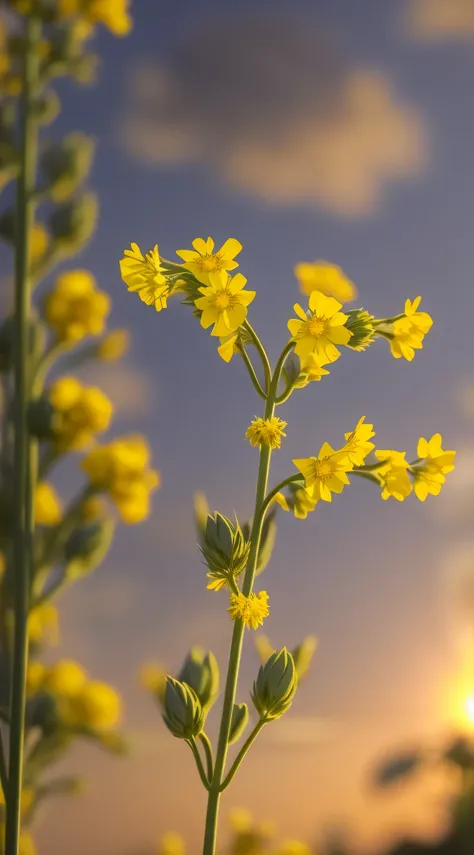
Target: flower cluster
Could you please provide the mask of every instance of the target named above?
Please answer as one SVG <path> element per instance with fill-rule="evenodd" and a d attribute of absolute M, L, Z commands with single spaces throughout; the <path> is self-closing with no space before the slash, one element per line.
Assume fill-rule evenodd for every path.
<path fill-rule="evenodd" d="M 46 296 L 44 305 L 45 317 L 48 323 L 55 331 L 59 341 L 74 343 L 78 342 L 88 335 L 98 335 L 103 332 L 106 319 L 110 311 L 110 299 L 107 294 L 97 289 L 95 280 L 91 273 L 85 270 L 74 270 L 63 273 L 57 277 L 53 290 Z"/>
<path fill-rule="evenodd" d="M 54 441 L 61 450 L 79 450 L 87 448 L 98 433 L 105 431 L 109 426 L 113 412 L 113 406 L 108 397 L 98 388 L 83 385 L 77 378 L 64 376 L 53 383 L 49 390 L 49 400 L 54 410 L 53 421 L 53 433 Z"/>

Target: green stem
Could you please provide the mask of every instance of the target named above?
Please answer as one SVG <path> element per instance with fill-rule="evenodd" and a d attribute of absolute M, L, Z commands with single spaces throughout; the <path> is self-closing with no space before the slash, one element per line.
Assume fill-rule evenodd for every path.
<path fill-rule="evenodd" d="M 260 356 L 264 368 L 266 392 L 268 392 L 271 381 L 271 367 L 265 350 L 257 334 L 248 321 L 245 321 L 243 326 L 250 336 Z"/>
<path fill-rule="evenodd" d="M 210 783 L 206 775 L 195 739 L 193 736 L 192 738 L 186 741 L 192 751 L 196 764 L 201 780 L 205 788 L 209 791 Z"/>
<path fill-rule="evenodd" d="M 202 731 L 199 736 L 200 740 L 203 744 L 206 757 L 207 771 L 207 776 L 209 781 L 213 780 L 212 779 L 213 771 L 213 758 L 212 747 L 209 739 L 206 733 Z"/>
<path fill-rule="evenodd" d="M 14 523 L 14 612 L 15 616 L 11 697 L 11 721 L 9 745 L 9 780 L 6 812 L 5 855 L 17 855 L 20 835 L 20 813 L 24 743 L 24 721 L 26 697 L 25 687 L 28 650 L 27 624 L 29 604 L 29 562 L 31 558 L 31 531 L 32 511 L 27 510 L 26 503 L 32 501 L 32 486 L 28 484 L 31 473 L 29 462 L 29 447 L 27 417 L 28 403 L 28 327 L 30 315 L 31 287 L 29 274 L 30 260 L 30 238 L 34 217 L 34 204 L 31 200 L 35 185 L 38 134 L 33 102 L 38 80 L 38 54 L 36 46 L 41 36 L 41 21 L 32 14 L 25 17 L 26 36 L 20 131 L 21 163 L 17 186 L 16 217 L 15 292 L 15 343 L 14 366 L 15 392 L 14 426 L 15 432 L 14 470 L 15 474 Z"/>
<path fill-rule="evenodd" d="M 253 365 L 243 345 L 240 346 L 240 351 L 247 368 L 253 385 L 256 391 L 259 396 L 266 400 L 266 395 L 262 388 L 257 376 Z"/>
<path fill-rule="evenodd" d="M 5 805 L 7 803 L 8 793 L 8 773 L 5 752 L 4 737 L 0 727 L 0 779 L 1 787 L 3 792 Z"/>
<path fill-rule="evenodd" d="M 290 397 L 295 387 L 293 379 L 291 382 L 287 384 L 284 390 L 280 396 L 276 400 L 276 405 L 281 405 L 285 403 Z"/>
<path fill-rule="evenodd" d="M 266 511 L 274 498 L 284 487 L 289 485 L 293 483 L 304 483 L 304 477 L 300 473 L 296 473 L 290 476 L 289 476 L 274 487 L 267 496 L 266 496 L 262 506 L 262 514 L 265 515 Z"/>
<path fill-rule="evenodd" d="M 380 488 L 380 482 L 378 478 L 374 475 L 369 472 L 354 469 L 350 474 L 358 475 L 358 476 L 377 484 Z"/>
<path fill-rule="evenodd" d="M 402 319 L 406 317 L 405 312 L 400 314 L 392 317 L 379 319 L 375 319 L 371 322 L 374 327 L 384 324 L 389 325 L 394 323 L 397 321 Z"/>
<path fill-rule="evenodd" d="M 233 779 L 249 749 L 266 723 L 265 719 L 260 719 L 250 734 L 237 755 L 226 777 L 221 786 L 221 792 L 227 788 Z"/>

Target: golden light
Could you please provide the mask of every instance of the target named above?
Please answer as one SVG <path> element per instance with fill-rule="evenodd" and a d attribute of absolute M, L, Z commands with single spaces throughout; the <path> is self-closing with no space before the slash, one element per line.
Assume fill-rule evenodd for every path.
<path fill-rule="evenodd" d="M 474 693 L 467 698 L 465 708 L 466 708 L 466 712 L 470 722 L 474 725 Z"/>

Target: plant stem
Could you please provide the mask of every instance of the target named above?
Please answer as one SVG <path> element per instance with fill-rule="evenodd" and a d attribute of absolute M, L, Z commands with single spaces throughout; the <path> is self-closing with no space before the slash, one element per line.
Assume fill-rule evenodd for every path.
<path fill-rule="evenodd" d="M 28 650 L 27 624 L 29 604 L 29 565 L 32 556 L 31 533 L 32 511 L 25 506 L 33 500 L 32 486 L 29 482 L 31 477 L 29 454 L 30 448 L 27 419 L 28 397 L 28 365 L 30 302 L 31 298 L 30 267 L 30 237 L 34 214 L 33 194 L 35 186 L 37 147 L 37 123 L 35 118 L 33 101 L 38 82 L 39 61 L 36 47 L 41 35 L 41 21 L 30 13 L 25 20 L 26 29 L 20 133 L 21 163 L 17 186 L 16 217 L 15 292 L 14 414 L 15 444 L 14 455 L 14 612 L 15 616 L 11 697 L 11 718 L 9 756 L 9 779 L 6 812 L 5 855 L 17 855 L 20 832 L 20 811 L 24 741 L 25 685 Z"/>
<path fill-rule="evenodd" d="M 207 772 L 207 776 L 210 782 L 213 774 L 213 761 L 212 746 L 210 741 L 206 733 L 203 730 L 198 737 L 203 744 L 206 758 Z"/>
<path fill-rule="evenodd" d="M 225 790 L 229 785 L 233 779 L 245 756 L 258 735 L 266 723 L 265 719 L 260 719 L 257 723 L 238 753 L 226 777 L 221 786 L 221 791 Z"/>
<path fill-rule="evenodd" d="M 262 388 L 257 376 L 253 365 L 246 351 L 244 346 L 241 345 L 240 350 L 245 364 L 247 368 L 253 385 L 256 391 L 259 396 L 266 400 L 266 395 Z"/>
<path fill-rule="evenodd" d="M 234 624 L 231 644 L 221 720 L 214 770 L 209 791 L 204 838 L 203 855 L 214 855 L 216 846 L 218 816 L 222 784 L 229 743 L 230 730 L 239 672 L 245 624 L 237 619 Z M 268 446 L 262 445 L 260 449 L 259 465 L 256 490 L 255 508 L 250 539 L 250 551 L 241 592 L 247 597 L 251 593 L 257 567 L 260 542 L 264 518 L 263 507 L 267 489 L 272 449 Z M 262 362 L 268 367 L 269 375 L 266 369 L 268 396 L 266 401 L 264 417 L 268 419 L 273 418 L 278 385 L 285 360 L 295 343 L 290 341 L 282 351 L 272 376 L 267 356 L 258 337 L 246 321 L 246 328 L 254 340 L 258 349 L 263 351 Z"/>
<path fill-rule="evenodd" d="M 205 772 L 200 754 L 194 737 L 186 741 L 190 747 L 192 751 L 201 780 L 206 790 L 209 790 L 210 784 Z"/>
<path fill-rule="evenodd" d="M 243 326 L 250 336 L 261 358 L 265 374 L 266 388 L 266 392 L 268 392 L 271 380 L 271 367 L 265 350 L 257 334 L 248 321 L 245 321 Z"/>
<path fill-rule="evenodd" d="M 277 493 L 281 491 L 284 487 L 289 485 L 293 483 L 299 483 L 304 484 L 304 477 L 299 473 L 294 473 L 293 475 L 289 476 L 278 484 L 269 492 L 264 501 L 262 507 L 262 512 L 264 515 L 266 511 Z"/>

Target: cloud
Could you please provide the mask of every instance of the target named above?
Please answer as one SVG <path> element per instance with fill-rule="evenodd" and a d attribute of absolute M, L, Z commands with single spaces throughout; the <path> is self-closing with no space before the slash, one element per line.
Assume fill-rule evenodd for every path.
<path fill-rule="evenodd" d="M 276 205 L 314 205 L 348 217 L 370 214 L 377 207 L 388 182 L 414 176 L 424 169 L 426 158 L 426 130 L 419 110 L 400 100 L 387 77 L 380 71 L 362 68 L 345 70 L 328 47 L 328 35 L 293 20 L 240 15 L 202 23 L 175 48 L 168 61 L 160 64 L 145 61 L 131 76 L 127 103 L 120 129 L 121 137 L 129 153 L 151 166 L 174 167 L 184 164 L 199 164 L 213 171 L 228 186 Z"/>
<path fill-rule="evenodd" d="M 409 0 L 406 19 L 406 25 L 409 35 L 417 40 L 425 42 L 463 41 L 474 39 L 474 3 L 470 0 Z"/>
<path fill-rule="evenodd" d="M 110 398 L 114 405 L 116 413 L 122 416 L 131 416 L 135 419 L 148 414 L 152 403 L 156 397 L 155 385 L 142 369 L 130 364 L 121 362 L 114 364 L 108 363 L 85 366 L 79 373 L 84 381 L 100 387 Z"/>

